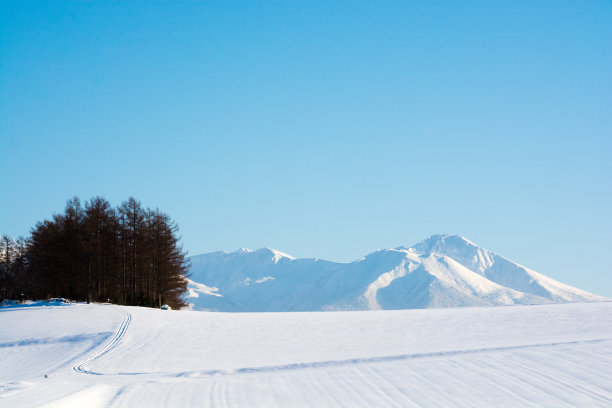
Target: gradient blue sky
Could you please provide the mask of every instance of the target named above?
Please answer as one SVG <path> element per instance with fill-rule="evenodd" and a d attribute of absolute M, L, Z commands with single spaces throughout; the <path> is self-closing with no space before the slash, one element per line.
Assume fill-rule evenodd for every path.
<path fill-rule="evenodd" d="M 487 248 L 559 280 L 610 297 L 612 291 L 612 2 L 505 1 L 501 2 L 342 2 L 206 2 L 167 3 L 115 2 L 1 2 L 0 13 L 0 233 L 25 236 L 36 222 L 62 211 L 68 197 L 103 195 L 115 205 L 130 196 L 170 214 L 179 224 L 183 245 L 190 254 L 267 246 L 301 257 L 354 260 L 378 248 L 413 244 L 434 233 L 459 233 Z"/>

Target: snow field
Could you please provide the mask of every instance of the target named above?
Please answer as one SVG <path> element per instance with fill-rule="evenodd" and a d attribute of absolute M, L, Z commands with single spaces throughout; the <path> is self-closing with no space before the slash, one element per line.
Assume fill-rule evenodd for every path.
<path fill-rule="evenodd" d="M 521 406 L 612 406 L 612 302 L 531 306 L 350 312 L 258 313 L 241 314 L 159 310 L 105 305 L 77 305 L 0 309 L 0 406 L 83 406 L 141 407 L 194 406 L 336 407 Z"/>

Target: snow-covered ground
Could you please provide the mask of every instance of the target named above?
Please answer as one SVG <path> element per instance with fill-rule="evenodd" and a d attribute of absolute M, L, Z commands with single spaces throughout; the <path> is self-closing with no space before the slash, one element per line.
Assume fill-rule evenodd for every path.
<path fill-rule="evenodd" d="M 536 406 L 559 407 L 612 406 L 612 303 L 606 302 L 501 307 L 348 312 L 252 313 L 237 314 L 188 311 L 168 311 L 107 305 L 73 305 L 0 308 L 0 407 L 58 406 L 166 407 L 171 406 L 353 407 L 504 406 Z"/>

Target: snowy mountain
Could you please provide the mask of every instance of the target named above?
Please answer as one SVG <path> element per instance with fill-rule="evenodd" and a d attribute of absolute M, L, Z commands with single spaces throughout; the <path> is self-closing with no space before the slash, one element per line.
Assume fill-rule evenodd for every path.
<path fill-rule="evenodd" d="M 297 259 L 276 250 L 265 248 L 254 251 L 243 249 L 230 253 L 218 252 L 193 256 L 189 289 L 189 301 L 195 309 L 239 312 L 246 311 L 291 311 L 396 309 L 531 304 L 606 300 L 604 298 L 561 283 L 511 261 L 481 247 L 459 235 L 434 235 L 412 247 L 378 250 L 357 261 L 344 263 L 313 259 Z"/>

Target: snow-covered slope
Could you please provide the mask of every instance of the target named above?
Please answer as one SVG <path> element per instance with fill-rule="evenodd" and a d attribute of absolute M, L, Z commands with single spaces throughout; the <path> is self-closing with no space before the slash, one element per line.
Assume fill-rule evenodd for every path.
<path fill-rule="evenodd" d="M 612 302 L 596 302 L 501 308 L 468 308 L 355 312 L 255 313 L 214 313 L 80 304 L 0 308 L 0 407 L 406 407 L 610 407 L 612 403 Z"/>
<path fill-rule="evenodd" d="M 403 247 L 376 251 L 357 261 L 345 263 L 331 262 L 318 259 L 297 259 L 276 250 L 265 248 L 254 251 L 243 249 L 230 253 L 218 252 L 191 257 L 190 302 L 195 309 L 226 311 L 305 311 L 328 310 L 365 310 L 551 303 L 581 301 L 598 301 L 604 298 L 561 283 L 520 265 L 478 246 L 465 238 L 457 235 L 434 235 L 410 248 Z"/>

